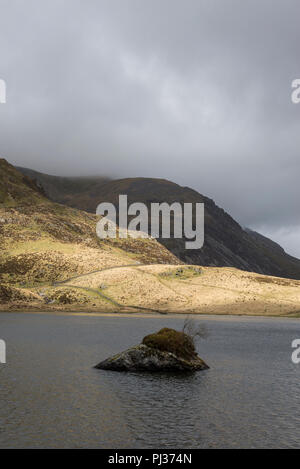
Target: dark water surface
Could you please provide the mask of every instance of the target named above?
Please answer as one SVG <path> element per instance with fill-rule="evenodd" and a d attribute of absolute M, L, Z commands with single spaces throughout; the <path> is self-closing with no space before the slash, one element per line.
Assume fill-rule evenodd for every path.
<path fill-rule="evenodd" d="M 182 328 L 183 317 L 118 317 L 59 315 L 0 314 L 0 338 L 7 342 L 7 365 L 0 364 L 0 448 L 29 448 L 215 448 L 300 447 L 300 366 L 291 362 L 291 341 L 300 337 L 300 322 L 295 320 L 256 319 L 252 318 L 202 318 L 210 333 L 209 338 L 200 344 L 200 354 L 210 366 L 209 370 L 190 375 L 119 373 L 96 370 L 91 367 L 104 358 L 139 342 L 143 336 L 165 326 Z"/>

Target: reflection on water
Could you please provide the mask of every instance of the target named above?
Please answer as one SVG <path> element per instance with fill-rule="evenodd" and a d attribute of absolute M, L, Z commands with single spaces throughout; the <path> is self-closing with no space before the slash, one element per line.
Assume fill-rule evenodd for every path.
<path fill-rule="evenodd" d="M 201 354 L 210 366 L 209 370 L 193 374 L 140 373 L 119 373 L 96 370 L 91 367 L 109 355 L 139 342 L 143 336 L 164 326 L 181 328 L 183 319 L 179 317 L 140 318 L 54 315 L 10 314 L 0 314 L 0 337 L 7 342 L 7 365 L 0 365 L 0 447 L 139 448 L 281 447 L 299 447 L 300 438 L 297 434 L 300 421 L 299 409 L 300 399 L 299 387 L 300 367 L 291 362 L 291 341 L 300 336 L 300 329 L 296 320 L 227 319 L 203 320 L 210 332 L 209 338 L 201 344 Z"/>

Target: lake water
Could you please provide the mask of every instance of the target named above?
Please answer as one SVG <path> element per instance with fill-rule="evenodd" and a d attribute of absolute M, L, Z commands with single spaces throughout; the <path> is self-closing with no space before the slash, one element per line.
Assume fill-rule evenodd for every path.
<path fill-rule="evenodd" d="M 207 340 L 200 342 L 200 355 L 210 366 L 209 370 L 188 375 L 133 373 L 120 373 L 96 370 L 92 367 L 101 360 L 139 342 L 143 336 L 164 327 L 182 328 L 183 317 L 123 317 L 76 315 L 5 314 L 0 314 L 0 338 L 5 340 L 7 345 L 7 364 L 0 364 L 0 448 L 241 448 L 294 448 L 300 446 L 300 366 L 291 362 L 291 340 L 300 337 L 300 322 L 296 320 L 245 318 L 201 318 L 201 322 L 206 324 L 210 334 Z"/>

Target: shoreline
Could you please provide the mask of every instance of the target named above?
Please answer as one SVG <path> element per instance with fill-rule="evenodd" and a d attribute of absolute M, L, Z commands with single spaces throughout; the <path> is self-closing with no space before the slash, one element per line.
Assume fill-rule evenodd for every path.
<path fill-rule="evenodd" d="M 194 317 L 195 319 L 199 318 L 207 320 L 243 320 L 247 319 L 252 320 L 293 320 L 298 321 L 300 317 L 288 315 L 263 315 L 247 314 L 217 313 L 184 313 L 170 312 L 163 314 L 158 313 L 132 312 L 103 312 L 89 311 L 91 312 L 83 311 L 62 311 L 24 310 L 10 310 L 8 311 L 0 310 L 0 319 L 2 314 L 31 314 L 42 315 L 65 316 L 95 317 L 142 318 L 176 318 L 180 317 L 184 318 L 188 316 Z"/>

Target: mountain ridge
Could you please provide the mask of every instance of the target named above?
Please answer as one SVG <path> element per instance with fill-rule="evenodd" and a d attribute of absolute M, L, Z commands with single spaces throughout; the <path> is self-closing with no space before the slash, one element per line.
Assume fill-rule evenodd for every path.
<path fill-rule="evenodd" d="M 90 190 L 93 186 L 99 183 L 104 183 L 110 180 L 110 178 L 103 176 L 73 176 L 75 177 L 49 175 L 29 168 L 15 166 L 15 168 L 25 176 L 33 181 L 38 187 L 43 188 L 44 193 L 52 200 L 55 202 L 71 206 L 70 202 L 75 194 L 83 194 L 88 189 Z"/>
<path fill-rule="evenodd" d="M 204 247 L 200 250 L 186 250 L 184 246 L 185 239 L 159 239 L 160 243 L 185 263 L 199 265 L 221 267 L 234 267 L 244 270 L 281 277 L 300 279 L 300 260 L 288 254 L 277 243 L 250 229 L 245 229 L 229 214 L 222 208 L 218 207 L 213 200 L 186 186 L 181 186 L 168 180 L 142 177 L 144 178 L 129 178 L 117 179 L 95 183 L 87 190 L 70 196 L 67 202 L 68 205 L 94 213 L 98 204 L 102 202 L 110 202 L 117 205 L 119 194 L 128 194 L 128 204 L 135 202 L 143 202 L 149 207 L 152 202 L 182 203 L 186 202 L 193 203 L 201 202 L 205 204 L 205 240 Z"/>
<path fill-rule="evenodd" d="M 0 211 L 0 311 L 81 312 L 141 314 L 152 313 L 209 314 L 237 314 L 300 317 L 300 281 L 260 275 L 230 267 L 208 267 L 189 265 L 181 261 L 160 243 L 153 239 L 112 239 L 100 240 L 96 235 L 96 215 L 54 202 L 47 198 L 39 184 L 28 179 L 5 160 L 0 160 L 0 188 L 1 192 Z M 159 184 L 168 195 L 171 188 L 175 197 L 181 186 L 160 180 Z M 134 199 L 140 195 L 140 187 L 145 188 L 145 180 L 130 180 L 138 191 L 130 196 Z M 157 181 L 151 179 L 147 197 L 153 198 L 153 188 L 157 187 Z M 225 222 L 236 228 L 229 215 L 223 214 Z M 116 196 L 120 185 L 118 181 L 114 186 Z M 122 189 L 129 183 L 122 181 Z M 191 195 L 185 191 L 185 195 L 189 200 Z"/>

